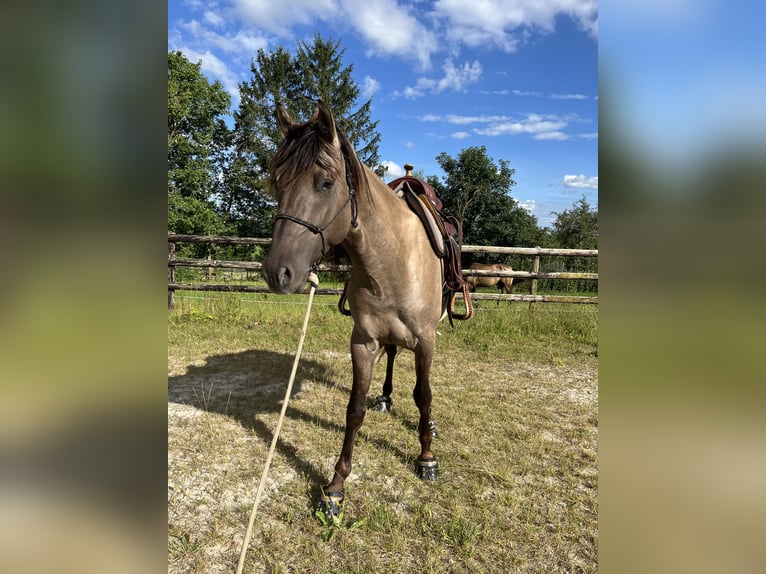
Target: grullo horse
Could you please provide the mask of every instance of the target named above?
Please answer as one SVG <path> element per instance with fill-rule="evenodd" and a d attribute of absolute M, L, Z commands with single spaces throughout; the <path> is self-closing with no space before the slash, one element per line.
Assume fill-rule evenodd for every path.
<path fill-rule="evenodd" d="M 478 276 L 470 275 L 466 280 L 470 287 L 471 291 L 475 291 L 477 286 L 488 287 L 497 286 L 500 293 L 511 294 L 513 282 L 513 277 L 483 276 Z M 469 268 L 471 270 L 491 271 L 512 272 L 513 270 L 510 266 L 499 264 L 490 264 L 472 263 Z"/>
<path fill-rule="evenodd" d="M 416 381 L 412 395 L 419 411 L 418 431 L 420 450 L 416 465 L 417 476 L 425 480 L 436 480 L 439 466 L 432 450 L 432 434 L 429 426 L 432 398 L 430 375 L 436 339 L 436 328 L 443 315 L 442 262 L 430 244 L 422 223 L 404 199 L 394 194 L 378 176 L 361 163 L 347 138 L 337 126 L 330 108 L 320 101 L 314 114 L 307 123 L 296 123 L 282 107 L 277 107 L 277 123 L 285 136 L 270 165 L 271 182 L 278 202 L 278 213 L 274 222 L 271 247 L 263 263 L 264 276 L 271 290 L 280 293 L 295 293 L 305 285 L 308 274 L 333 246 L 341 245 L 353 263 L 345 295 L 354 321 L 350 344 L 353 380 L 346 415 L 346 424 L 342 447 L 333 475 L 322 490 L 318 507 L 327 515 L 335 516 L 341 511 L 344 498 L 344 483 L 351 471 L 355 438 L 365 418 L 366 400 L 376 360 L 384 351 L 388 353 L 391 370 L 398 346 L 414 352 Z"/>

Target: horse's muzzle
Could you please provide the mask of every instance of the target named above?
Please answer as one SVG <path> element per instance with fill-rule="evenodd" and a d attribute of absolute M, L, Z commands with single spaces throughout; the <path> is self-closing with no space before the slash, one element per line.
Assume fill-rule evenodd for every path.
<path fill-rule="evenodd" d="M 270 290 L 277 293 L 286 294 L 292 294 L 298 292 L 305 282 L 307 272 L 301 275 L 295 273 L 289 266 L 279 266 L 272 270 L 268 264 L 266 259 L 263 265 L 263 273 Z"/>

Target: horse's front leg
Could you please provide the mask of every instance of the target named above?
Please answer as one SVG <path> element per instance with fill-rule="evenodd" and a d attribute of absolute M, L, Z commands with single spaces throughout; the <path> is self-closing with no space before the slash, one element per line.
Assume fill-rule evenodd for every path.
<path fill-rule="evenodd" d="M 438 464 L 431 450 L 432 438 L 436 435 L 435 426 L 430 416 L 431 410 L 432 395 L 430 385 L 430 373 L 435 343 L 435 335 L 429 339 L 423 338 L 415 350 L 416 372 L 416 384 L 412 394 L 419 411 L 419 422 L 418 427 L 421 452 L 417 462 L 417 475 L 424 480 L 436 480 L 438 473 Z"/>
<path fill-rule="evenodd" d="M 391 396 L 393 391 L 393 368 L 398 349 L 396 345 L 392 344 L 386 344 L 385 348 L 387 356 L 386 374 L 381 395 L 376 398 L 375 403 L 372 410 L 380 412 L 390 412 L 392 405 L 392 400 Z"/>
<path fill-rule="evenodd" d="M 337 516 L 341 511 L 344 497 L 343 488 L 344 482 L 351 472 L 352 464 L 352 458 L 356 436 L 364 420 L 366 409 L 366 398 L 370 384 L 374 365 L 377 354 L 377 349 L 370 350 L 368 346 L 352 337 L 351 351 L 352 359 L 353 382 L 346 414 L 346 425 L 342 450 L 339 458 L 335 466 L 335 472 L 330 482 L 324 487 L 319 507 L 326 515 Z"/>

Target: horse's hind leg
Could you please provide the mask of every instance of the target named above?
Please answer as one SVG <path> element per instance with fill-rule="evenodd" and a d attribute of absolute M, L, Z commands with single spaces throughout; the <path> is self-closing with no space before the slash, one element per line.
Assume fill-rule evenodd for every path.
<path fill-rule="evenodd" d="M 416 365 L 416 384 L 412 394 L 419 411 L 419 421 L 418 428 L 421 451 L 417 461 L 417 475 L 424 480 L 436 480 L 438 473 L 438 464 L 431 450 L 432 439 L 435 434 L 435 426 L 430 416 L 432 397 L 430 385 L 430 374 L 435 338 L 429 341 L 422 340 L 420 345 L 415 349 Z"/>
<path fill-rule="evenodd" d="M 384 346 L 387 356 L 386 374 L 381 396 L 377 396 L 372 410 L 380 412 L 389 412 L 392 407 L 392 400 L 391 396 L 393 391 L 393 371 L 394 361 L 397 354 L 397 345 L 389 344 Z"/>
<path fill-rule="evenodd" d="M 512 290 L 514 278 L 510 277 L 511 278 L 507 278 L 504 282 L 504 289 L 505 293 L 509 295 L 512 294 Z M 513 304 L 512 303 L 512 300 L 508 301 L 509 305 Z"/>

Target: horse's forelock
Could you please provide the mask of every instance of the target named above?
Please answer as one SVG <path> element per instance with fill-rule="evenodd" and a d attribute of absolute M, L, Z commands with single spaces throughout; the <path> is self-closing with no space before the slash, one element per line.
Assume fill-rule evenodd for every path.
<path fill-rule="evenodd" d="M 288 187 L 298 178 L 317 165 L 336 177 L 340 173 L 338 165 L 339 161 L 337 150 L 329 143 L 314 123 L 308 123 L 291 129 L 286 138 L 273 158 L 269 168 L 272 185 L 277 189 L 282 189 Z"/>

